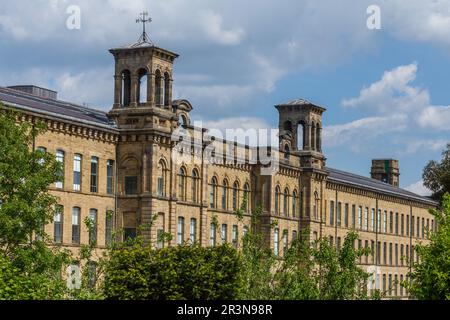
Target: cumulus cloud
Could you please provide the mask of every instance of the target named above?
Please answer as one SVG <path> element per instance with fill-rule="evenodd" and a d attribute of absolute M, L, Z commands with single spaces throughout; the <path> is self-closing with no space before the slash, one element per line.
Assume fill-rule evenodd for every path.
<path fill-rule="evenodd" d="M 429 196 L 433 193 L 423 185 L 423 181 L 421 180 L 420 180 L 404 188 L 407 190 L 416 194 L 423 196 Z"/>

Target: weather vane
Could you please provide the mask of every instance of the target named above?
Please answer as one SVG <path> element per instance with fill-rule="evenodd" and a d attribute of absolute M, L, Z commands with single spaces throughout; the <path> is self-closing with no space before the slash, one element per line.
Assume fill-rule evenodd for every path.
<path fill-rule="evenodd" d="M 150 39 L 147 34 L 146 31 L 146 23 L 148 23 L 152 22 L 152 20 L 149 16 L 148 12 L 147 11 L 143 11 L 140 15 L 140 17 L 136 19 L 136 23 L 142 23 L 143 27 L 143 32 L 139 40 L 140 43 L 151 43 Z"/>

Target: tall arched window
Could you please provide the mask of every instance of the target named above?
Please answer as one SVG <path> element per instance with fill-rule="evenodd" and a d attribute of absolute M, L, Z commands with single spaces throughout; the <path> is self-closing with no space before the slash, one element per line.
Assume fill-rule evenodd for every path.
<path fill-rule="evenodd" d="M 236 180 L 233 185 L 233 200 L 232 198 L 233 206 L 233 210 L 237 210 L 239 206 L 238 202 L 239 200 L 239 184 Z"/>
<path fill-rule="evenodd" d="M 315 137 L 316 133 L 316 126 L 314 122 L 312 122 L 311 127 L 311 133 L 310 140 L 311 146 L 310 146 L 312 150 L 316 150 L 316 144 L 315 146 L 316 141 Z"/>
<path fill-rule="evenodd" d="M 158 196 L 165 196 L 166 194 L 166 182 L 167 172 L 167 168 L 164 161 L 162 160 L 161 160 L 158 165 L 157 170 L 157 192 Z"/>
<path fill-rule="evenodd" d="M 285 160 L 289 160 L 290 154 L 290 149 L 288 144 L 286 144 L 284 148 L 284 158 Z"/>
<path fill-rule="evenodd" d="M 164 106 L 169 106 L 170 104 L 170 87 L 171 79 L 169 73 L 166 72 L 164 75 Z"/>
<path fill-rule="evenodd" d="M 179 173 L 178 180 L 179 178 L 179 189 L 178 187 L 179 196 L 178 196 L 181 201 L 185 201 L 186 199 L 186 172 L 184 168 L 180 168 Z"/>
<path fill-rule="evenodd" d="M 199 187 L 199 175 L 197 169 L 194 169 L 192 172 L 192 200 L 194 203 L 198 203 L 199 201 L 198 191 Z"/>
<path fill-rule="evenodd" d="M 147 93 L 148 95 L 147 88 L 147 84 L 148 74 L 146 69 L 140 69 L 138 72 L 138 82 L 137 91 L 138 89 L 137 95 L 137 99 L 138 103 L 146 103 L 147 101 Z"/>
<path fill-rule="evenodd" d="M 315 220 L 319 219 L 318 218 L 319 202 L 319 198 L 317 192 L 315 192 L 314 195 L 314 202 L 313 215 Z"/>
<path fill-rule="evenodd" d="M 275 213 L 278 214 L 279 214 L 280 210 L 279 211 L 280 207 L 279 205 L 281 193 L 279 186 L 277 186 L 275 190 Z"/>
<path fill-rule="evenodd" d="M 216 177 L 213 177 L 211 181 L 210 188 L 210 207 L 212 208 L 216 208 L 217 190 L 217 181 Z"/>
<path fill-rule="evenodd" d="M 316 149 L 317 151 L 321 151 L 321 131 L 320 133 L 321 129 L 319 123 L 318 123 L 316 127 Z"/>
<path fill-rule="evenodd" d="M 121 89 L 122 87 L 121 94 L 121 102 L 123 106 L 128 106 L 130 105 L 131 87 L 131 75 L 129 70 L 123 70 L 121 74 L 122 78 L 122 82 Z"/>
<path fill-rule="evenodd" d="M 285 216 L 289 216 L 289 191 L 287 187 L 284 191 L 283 200 L 283 213 Z"/>
<path fill-rule="evenodd" d="M 246 200 L 246 212 L 250 212 L 250 205 L 251 201 L 250 196 L 250 188 L 248 183 L 245 183 L 244 188 L 244 196 Z"/>
<path fill-rule="evenodd" d="M 299 122 L 298 126 L 297 127 L 297 150 L 303 150 L 305 147 L 305 125 L 303 122 Z"/>
<path fill-rule="evenodd" d="M 160 70 L 156 70 L 155 75 L 155 102 L 157 106 L 159 106 L 163 105 L 164 89 L 163 82 L 163 78 L 161 74 Z"/>
<path fill-rule="evenodd" d="M 293 191 L 292 202 L 292 216 L 295 217 L 297 216 L 297 203 L 298 199 L 297 192 L 296 190 Z"/>
<path fill-rule="evenodd" d="M 223 182 L 222 187 L 221 204 L 223 210 L 227 210 L 228 208 L 228 183 L 226 179 Z"/>

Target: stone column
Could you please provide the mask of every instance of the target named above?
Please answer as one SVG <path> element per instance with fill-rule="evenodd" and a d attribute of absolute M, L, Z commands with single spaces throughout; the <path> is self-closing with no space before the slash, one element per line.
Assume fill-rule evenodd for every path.
<path fill-rule="evenodd" d="M 154 105 L 155 103 L 155 74 L 153 73 L 149 74 L 148 73 L 147 84 L 147 103 L 151 105 Z"/>
<path fill-rule="evenodd" d="M 115 81 L 113 82 L 115 83 L 114 90 L 114 103 L 113 108 L 118 108 L 121 106 L 122 100 L 121 102 L 122 84 L 122 76 L 120 75 L 115 75 L 114 78 Z"/>
<path fill-rule="evenodd" d="M 131 89 L 130 106 L 132 107 L 136 107 L 137 105 L 137 98 L 139 82 L 139 78 L 137 75 L 133 74 L 131 77 Z"/>

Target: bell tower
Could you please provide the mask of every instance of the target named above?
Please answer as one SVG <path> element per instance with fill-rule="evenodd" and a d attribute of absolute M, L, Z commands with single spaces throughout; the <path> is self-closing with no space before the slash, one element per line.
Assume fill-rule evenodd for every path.
<path fill-rule="evenodd" d="M 114 56 L 115 62 L 114 89 L 114 102 L 113 107 L 109 114 L 116 122 L 119 128 L 124 125 L 128 126 L 137 122 L 142 122 L 138 119 L 128 118 L 145 115 L 149 116 L 154 115 L 160 115 L 164 118 L 170 118 L 172 111 L 172 95 L 173 67 L 174 61 L 178 56 L 178 54 L 158 47 L 153 44 L 147 34 L 145 27 L 146 23 L 151 22 L 147 12 L 143 12 L 138 20 L 136 21 L 143 24 L 143 33 L 137 42 L 132 44 L 108 50 Z M 156 121 L 146 121 L 149 123 L 140 123 L 140 127 L 153 127 Z"/>
<path fill-rule="evenodd" d="M 325 165 L 325 158 L 322 153 L 322 114 L 327 110 L 304 99 L 299 99 L 275 106 L 279 113 L 279 133 L 280 151 L 287 152 L 298 155 L 301 161 L 301 167 L 309 167 L 319 169 L 323 169 Z"/>

